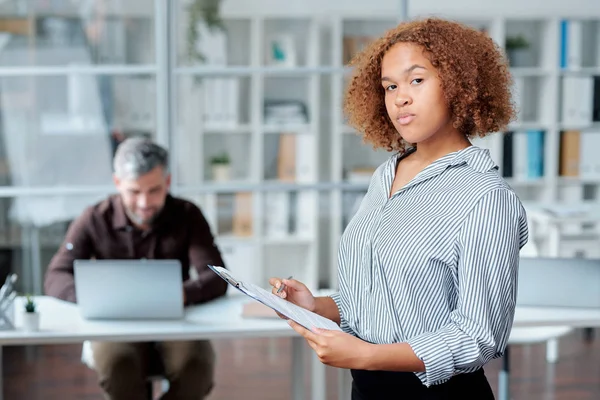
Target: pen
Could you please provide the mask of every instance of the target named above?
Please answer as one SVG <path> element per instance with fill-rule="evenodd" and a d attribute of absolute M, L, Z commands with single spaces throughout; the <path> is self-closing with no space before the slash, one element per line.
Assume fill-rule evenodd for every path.
<path fill-rule="evenodd" d="M 0 288 L 0 299 L 3 299 L 10 294 L 13 290 L 13 286 L 17 279 L 17 275 L 15 274 L 9 274 L 6 278 L 4 285 Z"/>
<path fill-rule="evenodd" d="M 280 293 L 283 289 L 285 286 L 282 282 L 280 286 L 280 287 L 277 291 L 276 293 Z M 292 279 L 292 276 L 290 276 L 286 279 L 288 280 Z"/>

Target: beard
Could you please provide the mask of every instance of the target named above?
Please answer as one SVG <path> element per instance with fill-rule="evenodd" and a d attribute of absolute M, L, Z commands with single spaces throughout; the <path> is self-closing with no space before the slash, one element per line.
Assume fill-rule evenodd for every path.
<path fill-rule="evenodd" d="M 160 213 L 160 209 L 158 210 L 151 216 L 147 218 L 141 217 L 135 213 L 130 210 L 126 208 L 126 213 L 128 217 L 134 224 L 139 225 L 149 225 L 153 223 L 157 218 L 157 217 Z"/>

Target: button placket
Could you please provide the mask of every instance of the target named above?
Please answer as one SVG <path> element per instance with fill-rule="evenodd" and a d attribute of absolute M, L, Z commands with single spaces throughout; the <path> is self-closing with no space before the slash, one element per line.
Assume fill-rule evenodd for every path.
<path fill-rule="evenodd" d="M 369 250 L 370 248 L 369 257 L 369 281 L 368 287 L 371 294 L 373 285 L 376 280 L 378 273 L 379 264 L 374 241 L 376 236 L 380 229 L 381 223 L 387 206 L 392 199 L 387 199 L 381 207 L 379 207 L 376 220 L 373 224 L 371 230 L 369 237 Z"/>

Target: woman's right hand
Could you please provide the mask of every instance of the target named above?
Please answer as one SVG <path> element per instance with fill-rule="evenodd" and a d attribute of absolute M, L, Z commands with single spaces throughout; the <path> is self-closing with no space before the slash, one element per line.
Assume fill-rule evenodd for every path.
<path fill-rule="evenodd" d="M 272 293 L 273 293 L 288 301 L 308 310 L 314 312 L 316 303 L 316 299 L 307 287 L 303 283 L 293 279 L 282 279 L 274 277 L 269 279 L 269 284 L 273 286 Z M 278 294 L 277 291 L 284 284 L 284 288 Z"/>

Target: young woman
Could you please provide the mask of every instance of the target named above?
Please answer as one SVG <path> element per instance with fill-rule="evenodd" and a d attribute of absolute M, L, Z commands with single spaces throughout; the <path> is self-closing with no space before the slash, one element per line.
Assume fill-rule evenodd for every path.
<path fill-rule="evenodd" d="M 512 325 L 516 299 L 519 252 L 528 237 L 526 214 L 519 199 L 502 178 L 488 151 L 471 145 L 469 138 L 501 131 L 515 115 L 510 98 L 511 80 L 503 54 L 487 35 L 460 24 L 439 19 L 427 19 L 403 23 L 372 44 L 354 59 L 355 73 L 347 91 L 345 107 L 350 123 L 364 134 L 364 138 L 375 146 L 398 151 L 377 169 L 372 178 L 366 196 L 342 236 L 339 249 L 339 292 L 332 296 L 315 298 L 303 284 L 294 280 L 269 279 L 274 291 L 284 284 L 279 296 L 337 322 L 345 332 L 306 329 L 290 321 L 293 328 L 304 337 L 324 364 L 353 370 L 352 399 L 494 399 L 482 367 L 490 360 L 503 354 Z"/>

